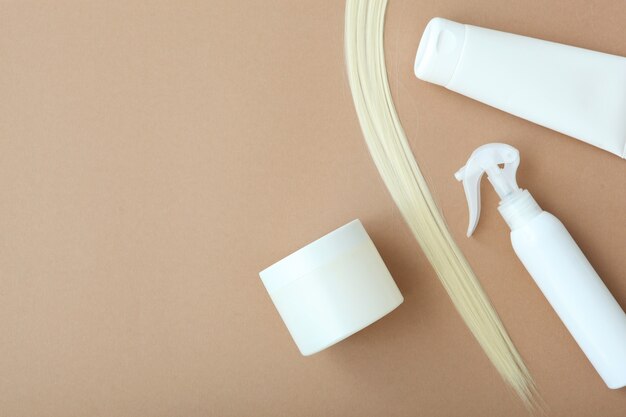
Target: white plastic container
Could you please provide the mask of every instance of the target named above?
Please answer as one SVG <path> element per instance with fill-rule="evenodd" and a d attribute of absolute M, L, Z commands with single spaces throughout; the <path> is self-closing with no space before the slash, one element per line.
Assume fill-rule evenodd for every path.
<path fill-rule="evenodd" d="M 402 296 L 373 243 L 359 220 L 354 220 L 297 251 L 261 272 L 261 279 L 301 353 L 306 356 L 316 353 L 346 338 L 388 314 L 403 302 Z"/>
<path fill-rule="evenodd" d="M 626 158 L 626 62 L 626 58 L 518 35 L 458 23 L 440 18 L 434 18 L 428 24 L 420 42 L 416 57 L 414 70 L 417 78 L 437 84 L 522 118 L 565 134 Z"/>
<path fill-rule="evenodd" d="M 555 216 L 542 210 L 527 190 L 520 190 L 514 177 L 520 160 L 518 151 L 509 145 L 501 144 L 488 144 L 476 149 L 465 166 L 456 174 L 456 178 L 463 183 L 470 213 L 468 236 L 473 233 L 480 215 L 480 180 L 485 172 L 501 199 L 499 210 L 511 229 L 511 239 L 515 252 L 578 344 L 609 388 L 616 389 L 626 386 L 626 315 L 609 291 L 567 230 Z M 499 164 L 504 164 L 504 169 L 499 168 Z"/>

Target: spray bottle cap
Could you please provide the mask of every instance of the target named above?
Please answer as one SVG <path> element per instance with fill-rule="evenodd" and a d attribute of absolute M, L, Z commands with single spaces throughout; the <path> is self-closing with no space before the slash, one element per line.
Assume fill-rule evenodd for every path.
<path fill-rule="evenodd" d="M 469 210 L 469 224 L 467 232 L 468 237 L 472 235 L 479 221 L 481 205 L 480 200 L 480 182 L 484 173 L 487 173 L 488 178 L 501 200 L 499 210 L 512 230 L 518 227 L 536 214 L 540 214 L 541 210 L 528 191 L 519 189 L 516 179 L 516 174 L 520 161 L 519 151 L 510 145 L 499 143 L 490 143 L 477 148 L 471 155 L 465 166 L 455 173 L 455 178 L 463 184 Z"/>

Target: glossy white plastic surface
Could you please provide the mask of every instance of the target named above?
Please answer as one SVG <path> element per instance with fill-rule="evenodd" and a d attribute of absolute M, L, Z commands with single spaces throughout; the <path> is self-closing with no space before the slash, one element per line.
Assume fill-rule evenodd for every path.
<path fill-rule="evenodd" d="M 521 227 L 511 231 L 511 240 L 516 253 L 558 315 L 608 387 L 614 389 L 626 386 L 626 315 L 607 288 L 562 223 L 551 214 L 544 211 Z"/>
<path fill-rule="evenodd" d="M 311 355 L 342 340 L 388 314 L 403 302 L 403 298 L 373 243 L 359 220 L 354 220 L 299 250 L 261 272 L 260 276 L 271 298 L 299 349 L 303 355 Z"/>
<path fill-rule="evenodd" d="M 626 58 L 523 36 L 463 24 L 440 18 L 434 18 L 428 24 L 420 42 L 415 61 L 415 74 L 420 79 L 437 84 L 522 118 L 565 134 L 626 158 Z"/>

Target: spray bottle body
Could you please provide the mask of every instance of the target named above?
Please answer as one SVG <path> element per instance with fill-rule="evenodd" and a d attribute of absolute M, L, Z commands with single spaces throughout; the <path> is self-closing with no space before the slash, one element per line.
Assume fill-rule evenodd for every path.
<path fill-rule="evenodd" d="M 492 143 L 481 146 L 474 151 L 465 165 L 455 175 L 456 179 L 462 182 L 466 196 L 470 215 L 467 236 L 471 236 L 477 226 L 480 215 L 480 182 L 484 173 L 500 198 L 498 210 L 510 228 L 512 244 L 515 252 L 566 327 L 609 388 L 615 389 L 626 386 L 626 315 L 564 226 L 555 216 L 542 210 L 530 193 L 517 185 L 516 172 L 520 162 L 519 151 L 508 144 Z"/>
<path fill-rule="evenodd" d="M 609 388 L 615 389 L 626 386 L 626 315 L 562 223 L 550 213 L 543 211 L 514 228 L 511 233 L 511 240 L 515 252 L 566 327 Z"/>

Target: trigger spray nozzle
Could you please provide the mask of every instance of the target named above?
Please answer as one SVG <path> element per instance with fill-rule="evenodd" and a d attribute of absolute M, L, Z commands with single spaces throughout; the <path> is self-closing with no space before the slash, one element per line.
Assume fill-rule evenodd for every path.
<path fill-rule="evenodd" d="M 479 221 L 481 207 L 480 186 L 482 176 L 486 173 L 490 182 L 501 199 L 501 204 L 517 195 L 521 192 L 516 180 L 516 172 L 520 162 L 519 151 L 510 145 L 498 143 L 490 143 L 477 148 L 471 155 L 465 166 L 455 173 L 455 178 L 463 184 L 469 211 L 469 224 L 467 232 L 468 237 L 472 235 Z M 509 220 L 505 217 L 506 221 L 510 224 Z"/>

